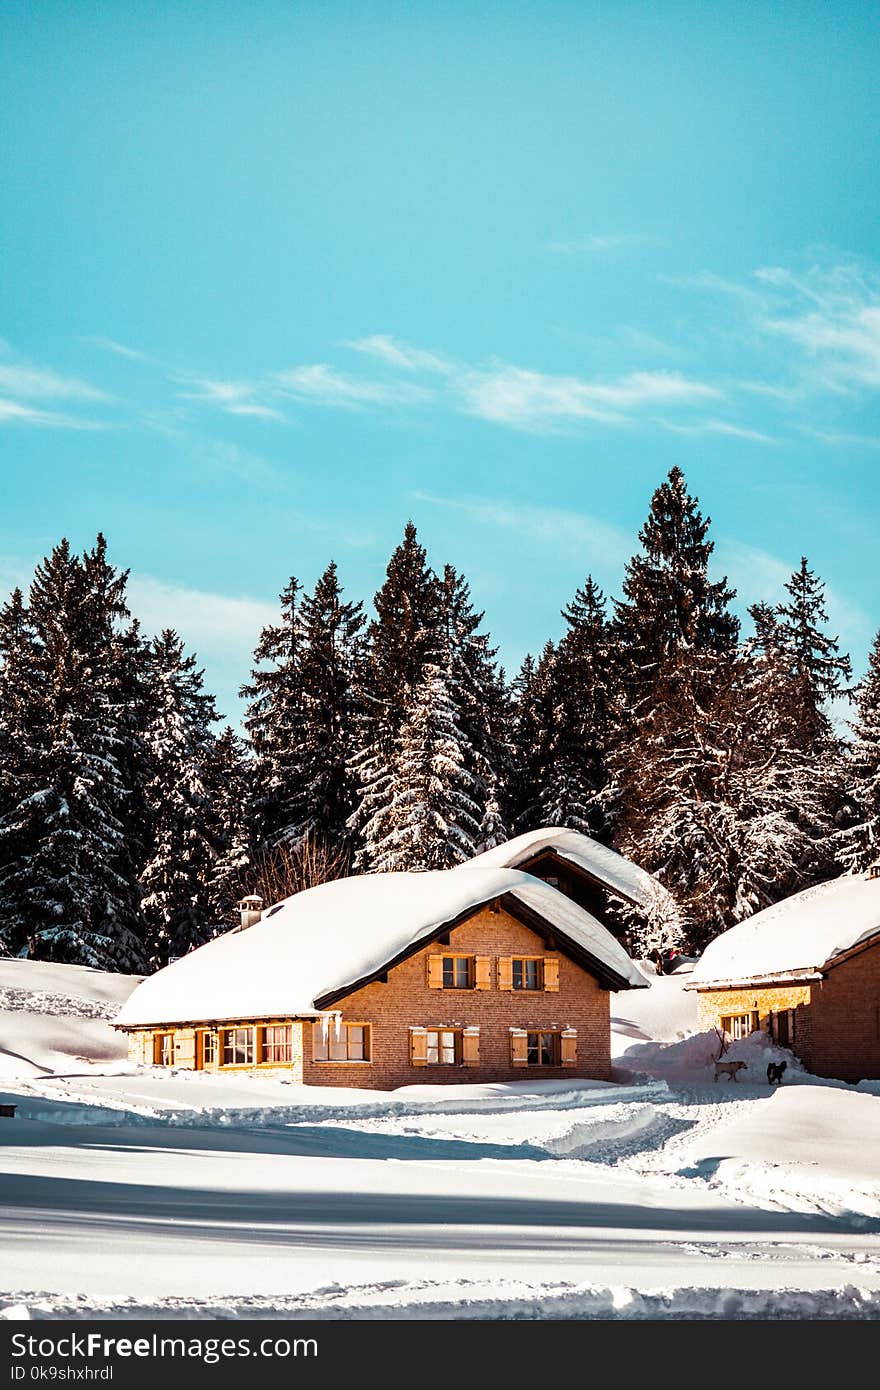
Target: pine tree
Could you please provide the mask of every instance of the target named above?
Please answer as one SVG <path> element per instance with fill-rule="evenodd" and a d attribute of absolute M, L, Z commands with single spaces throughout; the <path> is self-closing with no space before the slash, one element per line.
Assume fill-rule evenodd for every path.
<path fill-rule="evenodd" d="M 547 641 L 537 662 L 528 654 L 511 688 L 513 757 L 506 792 L 513 832 L 517 834 L 539 828 L 545 823 L 542 799 L 552 773 L 555 687 L 554 674 L 556 652 L 552 642 Z"/>
<path fill-rule="evenodd" d="M 0 944 L 16 953 L 24 947 L 32 929 L 28 908 L 31 862 L 41 834 L 40 776 L 44 723 L 49 713 L 36 639 L 21 590 L 17 588 L 0 613 Z"/>
<path fill-rule="evenodd" d="M 358 846 L 355 858 L 356 870 L 375 870 L 373 847 L 384 839 L 383 820 L 395 795 L 394 766 L 400 732 L 415 704 L 416 694 L 422 685 L 429 660 L 435 652 L 438 636 L 438 584 L 412 522 L 407 522 L 403 541 L 391 555 L 384 583 L 374 598 L 376 617 L 368 626 L 366 655 L 361 665 L 357 693 L 360 709 L 358 748 L 351 763 L 357 783 L 357 803 L 348 824 Z"/>
<path fill-rule="evenodd" d="M 837 860 L 849 872 L 864 872 L 880 859 L 880 632 L 877 633 L 870 653 L 867 675 L 857 688 L 856 718 L 850 724 L 853 736 L 846 758 L 846 783 L 854 807 L 853 824 L 841 833 Z"/>
<path fill-rule="evenodd" d="M 249 763 L 243 743 L 231 726 L 226 726 L 215 740 L 206 762 L 205 778 L 210 810 L 210 833 L 214 855 L 209 880 L 208 896 L 212 922 L 219 927 L 235 925 L 235 909 L 241 898 L 253 889 L 247 820 Z"/>
<path fill-rule="evenodd" d="M 125 600 L 126 575 L 107 564 L 105 539 L 100 535 L 94 548 L 80 560 L 63 540 L 37 568 L 28 599 L 27 636 L 5 673 L 15 683 L 19 704 L 12 717 L 29 731 L 14 806 L 9 806 L 9 787 L 0 844 L 0 900 L 12 949 L 21 950 L 24 938 L 32 955 L 107 968 L 137 971 L 143 968 L 135 868 L 124 831 L 129 793 L 123 773 L 129 740 L 119 679 L 119 628 L 128 616 Z M 9 631 L 23 617 L 20 597 L 5 615 Z"/>
<path fill-rule="evenodd" d="M 473 777 L 474 798 L 480 810 L 479 849 L 487 849 L 506 840 L 507 835 L 501 803 L 512 752 L 506 728 L 508 705 L 503 676 L 496 664 L 496 649 L 491 647 L 488 635 L 479 631 L 485 615 L 474 609 L 466 580 L 447 564 L 438 583 L 437 603 L 438 617 L 435 644 L 436 659 L 446 668 L 451 698 L 454 702 L 463 738 L 463 748 L 467 766 Z"/>
<path fill-rule="evenodd" d="M 808 567 L 806 558 L 802 557 L 799 568 L 785 586 L 791 602 L 778 606 L 780 642 L 790 661 L 801 745 L 806 749 L 832 748 L 837 745 L 826 704 L 843 693 L 844 683 L 851 678 L 851 662 L 847 654 L 840 654 L 837 640 L 824 632 L 822 625 L 828 621 L 824 598 L 825 586 Z"/>
<path fill-rule="evenodd" d="M 482 815 L 478 800 L 480 785 L 468 766 L 470 752 L 450 685 L 449 669 L 429 662 L 415 696 L 411 711 L 401 728 L 391 768 L 390 797 L 364 827 L 366 850 L 372 870 L 381 872 L 451 868 L 472 858 L 478 847 Z"/>
<path fill-rule="evenodd" d="M 610 627 L 606 619 L 604 595 L 590 577 L 562 613 L 568 629 L 557 647 L 550 674 L 552 719 L 545 781 L 538 794 L 542 823 L 568 827 L 609 843 L 611 836 L 610 774 L 608 762 L 613 735 L 615 712 L 615 696 Z"/>
<path fill-rule="evenodd" d="M 282 843 L 295 841 L 309 816 L 302 767 L 302 752 L 305 742 L 305 716 L 301 667 L 304 642 L 304 632 L 300 597 L 303 587 L 293 576 L 280 596 L 281 622 L 264 627 L 255 651 L 251 682 L 242 687 L 241 694 L 248 702 L 244 723 L 254 755 L 248 817 L 251 845 L 263 853 Z"/>
<path fill-rule="evenodd" d="M 735 595 L 724 580 L 710 581 L 707 568 L 715 545 L 708 538 L 710 518 L 703 519 L 696 500 L 688 493 L 683 473 L 675 466 L 651 499 L 649 516 L 639 535 L 643 551 L 628 562 L 623 585 L 625 599 L 616 603 L 616 629 L 626 657 L 624 677 L 631 703 L 635 706 L 666 663 L 683 651 L 695 650 L 727 655 L 737 646 L 738 622 L 727 606 Z"/>
<path fill-rule="evenodd" d="M 153 830 L 149 857 L 141 877 L 150 960 L 160 966 L 210 939 L 216 929 L 209 897 L 215 849 L 211 841 L 211 813 L 207 779 L 214 751 L 212 725 L 217 718 L 213 697 L 203 691 L 203 672 L 197 668 L 195 657 L 184 655 L 183 643 L 174 631 L 166 628 L 153 642 L 151 652 L 151 717 L 147 733 L 151 776 L 145 792 Z"/>
<path fill-rule="evenodd" d="M 711 581 L 707 570 L 714 546 L 708 537 L 710 521 L 703 518 L 680 470 L 675 467 L 652 498 L 648 520 L 639 535 L 643 550 L 628 563 L 624 583 L 625 600 L 617 604 L 615 626 L 620 655 L 620 698 L 612 759 L 613 780 L 610 793 L 620 807 L 616 846 L 655 874 L 682 906 L 692 941 L 704 941 L 730 923 L 731 880 L 725 848 L 731 832 L 731 811 L 718 789 L 727 772 L 727 755 L 731 742 L 729 694 L 739 625 L 727 606 L 734 595 L 725 580 Z"/>
<path fill-rule="evenodd" d="M 313 594 L 301 604 L 302 642 L 300 673 L 302 709 L 301 744 L 302 769 L 300 778 L 306 814 L 298 833 L 309 834 L 331 844 L 344 842 L 349 836 L 347 824 L 356 807 L 356 787 L 353 766 L 360 713 L 357 690 L 363 650 L 362 631 L 365 621 L 361 602 L 344 602 L 335 563 L 331 563 L 318 581 Z"/>

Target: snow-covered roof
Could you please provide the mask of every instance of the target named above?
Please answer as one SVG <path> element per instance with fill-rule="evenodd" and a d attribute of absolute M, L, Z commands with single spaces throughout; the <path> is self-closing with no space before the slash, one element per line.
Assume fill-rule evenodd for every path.
<path fill-rule="evenodd" d="M 258 923 L 243 931 L 231 931 L 183 957 L 142 982 L 120 1011 L 116 1023 L 127 1026 L 181 1023 L 194 1020 L 285 1017 L 314 1014 L 442 930 L 497 898 L 506 898 L 537 914 L 564 942 L 591 959 L 602 978 L 614 989 L 645 987 L 645 979 L 613 936 L 592 916 L 555 889 L 525 873 L 505 868 L 462 868 L 448 871 L 367 875 L 338 880 L 298 893 L 269 910 Z"/>
<path fill-rule="evenodd" d="M 693 971 L 690 985 L 742 981 L 771 980 L 775 977 L 814 974 L 857 945 L 880 936 L 880 882 L 865 875 L 842 877 L 803 891 L 757 913 L 723 933 L 709 944 Z"/>
<path fill-rule="evenodd" d="M 518 836 L 475 857 L 467 866 L 505 866 L 515 868 L 531 862 L 539 853 L 551 852 L 574 865 L 622 898 L 641 907 L 648 907 L 664 889 L 649 873 L 611 849 L 590 837 L 574 830 L 561 827 L 544 827 Z"/>

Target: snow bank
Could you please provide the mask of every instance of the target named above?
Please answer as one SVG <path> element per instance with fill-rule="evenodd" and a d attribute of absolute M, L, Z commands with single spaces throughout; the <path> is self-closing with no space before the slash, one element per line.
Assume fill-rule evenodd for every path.
<path fill-rule="evenodd" d="M 843 953 L 880 934 L 880 880 L 863 875 L 839 878 L 806 890 L 761 911 L 723 933 L 710 943 L 692 971 L 692 983 L 738 981 L 817 971 Z"/>
<path fill-rule="evenodd" d="M 560 858 L 573 864 L 617 895 L 638 906 L 647 907 L 656 901 L 658 892 L 665 893 L 657 881 L 637 865 L 590 837 L 570 829 L 559 827 L 545 827 L 518 836 L 477 856 L 463 867 L 504 867 L 517 868 L 533 859 L 540 852 L 552 851 Z"/>
<path fill-rule="evenodd" d="M 531 909 L 558 934 L 589 955 L 622 989 L 646 987 L 646 982 L 614 937 L 593 917 L 550 886 L 516 869 L 464 867 L 450 871 L 367 875 L 338 880 L 298 893 L 269 910 L 259 922 L 245 931 L 225 934 L 146 979 L 121 1009 L 117 1022 L 127 1025 L 184 1023 L 193 1020 L 273 1017 L 315 1013 L 329 999 L 377 973 L 406 952 L 430 941 L 438 929 L 497 899 L 509 896 Z"/>

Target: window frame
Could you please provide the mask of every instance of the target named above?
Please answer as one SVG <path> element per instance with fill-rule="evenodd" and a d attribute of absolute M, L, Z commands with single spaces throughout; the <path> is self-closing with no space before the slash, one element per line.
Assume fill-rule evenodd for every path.
<path fill-rule="evenodd" d="M 526 993 L 543 992 L 545 987 L 544 977 L 545 973 L 544 966 L 545 960 L 544 956 L 512 956 L 511 961 L 511 991 L 518 993 Z M 531 985 L 524 983 L 516 984 L 517 967 L 520 967 L 521 978 L 525 978 L 526 968 L 530 965 L 535 965 L 535 984 Z"/>
<path fill-rule="evenodd" d="M 526 1029 L 526 1067 L 546 1067 L 555 1068 L 561 1066 L 561 1030 L 555 1029 Z M 550 1039 L 550 1060 L 544 1060 L 543 1053 L 546 1039 Z M 537 1040 L 535 1047 L 538 1054 L 537 1060 L 531 1060 L 532 1045 L 531 1040 L 534 1036 Z"/>
<path fill-rule="evenodd" d="M 463 1062 L 463 1029 L 453 1027 L 426 1027 L 426 1066 L 461 1066 Z M 441 1045 L 441 1039 L 444 1035 L 452 1037 L 452 1058 L 448 1059 L 441 1057 L 441 1051 L 448 1050 L 449 1044 Z M 437 1037 L 436 1049 L 437 1055 L 433 1060 L 430 1055 L 432 1034 Z"/>
<path fill-rule="evenodd" d="M 154 1034 L 153 1059 L 153 1065 L 165 1067 L 174 1065 L 175 1048 L 173 1031 L 164 1030 Z"/>
<path fill-rule="evenodd" d="M 237 1068 L 253 1068 L 256 1064 L 256 1025 L 238 1025 L 221 1029 L 220 1051 L 221 1059 L 219 1065 L 224 1068 L 230 1069 Z M 231 1035 L 235 1034 L 250 1035 L 245 1037 L 243 1048 L 245 1056 L 244 1060 L 227 1060 L 227 1053 L 238 1048 L 243 1045 L 231 1041 Z"/>
<path fill-rule="evenodd" d="M 342 1020 L 339 1026 L 345 1032 L 346 1046 L 346 1057 L 332 1056 L 332 1035 L 335 1025 L 330 1025 L 327 1031 L 326 1056 L 320 1056 L 322 1031 L 320 1020 L 315 1020 L 312 1029 L 312 1062 L 317 1065 L 351 1065 L 358 1066 L 372 1064 L 372 1023 Z M 361 1030 L 361 1044 L 362 1056 L 352 1058 L 350 1032 L 353 1028 Z"/>
<path fill-rule="evenodd" d="M 743 1011 L 735 1014 L 722 1015 L 720 1021 L 722 1032 L 733 1041 L 738 1041 L 748 1037 L 760 1027 L 757 1021 L 757 1011 L 752 1009 Z"/>
<path fill-rule="evenodd" d="M 441 953 L 441 989 L 446 990 L 471 990 L 475 989 L 476 965 L 476 959 L 475 955 L 463 953 Z M 462 962 L 465 966 L 466 983 L 446 982 L 446 968 L 447 964 L 451 965 L 453 977 L 458 973 L 457 968 Z"/>
<path fill-rule="evenodd" d="M 293 1061 L 293 1031 L 291 1023 L 265 1024 L 260 1029 L 259 1052 L 260 1065 L 273 1066 L 291 1065 Z M 281 1049 L 285 1055 L 277 1056 L 267 1056 L 268 1049 Z M 286 1034 L 286 1039 L 279 1040 L 275 1037 L 270 1043 L 267 1034 Z"/>

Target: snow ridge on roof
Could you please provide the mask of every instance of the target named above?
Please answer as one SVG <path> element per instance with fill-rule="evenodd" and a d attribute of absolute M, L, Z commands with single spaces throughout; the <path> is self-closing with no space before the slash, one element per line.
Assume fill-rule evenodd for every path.
<path fill-rule="evenodd" d="M 657 901 L 657 894 L 666 892 L 652 875 L 618 853 L 585 834 L 563 827 L 543 827 L 518 836 L 477 856 L 462 868 L 474 866 L 502 866 L 517 868 L 541 851 L 551 851 L 580 868 L 618 895 L 631 903 L 647 908 Z"/>
<path fill-rule="evenodd" d="M 880 934 L 880 881 L 862 875 L 841 877 L 797 893 L 735 925 L 709 944 L 693 972 L 690 983 L 718 983 L 735 980 L 750 980 L 795 972 L 817 971 L 843 953 Z"/>
<path fill-rule="evenodd" d="M 318 1012 L 317 1001 L 348 989 L 372 975 L 445 924 L 509 893 L 561 935 L 592 957 L 623 989 L 644 987 L 646 981 L 618 942 L 597 920 L 551 886 L 514 869 L 464 866 L 451 871 L 365 875 L 338 880 L 295 894 L 247 930 L 226 933 L 147 978 L 124 1005 L 115 1021 L 126 1026 L 182 1023 L 195 1020 L 287 1017 Z"/>

